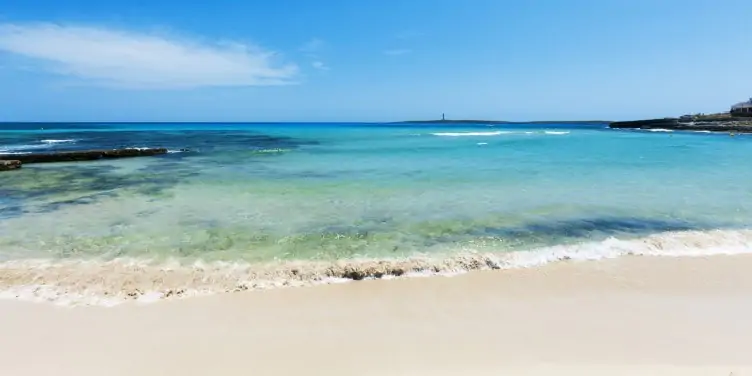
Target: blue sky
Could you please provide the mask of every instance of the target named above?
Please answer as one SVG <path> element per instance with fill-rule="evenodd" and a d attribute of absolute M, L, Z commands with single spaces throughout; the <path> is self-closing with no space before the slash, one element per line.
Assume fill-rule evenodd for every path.
<path fill-rule="evenodd" d="M 444 111 L 451 118 L 481 118 L 505 120 L 584 119 L 620 119 L 672 116 L 690 112 L 724 111 L 732 104 L 752 96 L 751 2 L 747 0 L 540 0 L 518 1 L 492 0 L 277 0 L 273 1 L 83 0 L 4 0 L 0 5 L 0 121 L 383 121 L 436 118 Z"/>

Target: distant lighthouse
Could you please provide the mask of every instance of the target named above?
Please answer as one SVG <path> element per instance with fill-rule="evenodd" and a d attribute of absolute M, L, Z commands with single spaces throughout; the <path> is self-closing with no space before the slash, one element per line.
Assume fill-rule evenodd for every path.
<path fill-rule="evenodd" d="M 442 121 L 445 121 L 445 116 L 443 112 L 442 115 Z"/>

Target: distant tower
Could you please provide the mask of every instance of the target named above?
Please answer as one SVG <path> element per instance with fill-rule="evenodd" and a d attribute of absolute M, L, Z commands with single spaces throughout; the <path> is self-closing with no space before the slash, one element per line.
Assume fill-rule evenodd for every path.
<path fill-rule="evenodd" d="M 442 121 L 445 121 L 445 116 L 443 112 L 442 115 Z"/>

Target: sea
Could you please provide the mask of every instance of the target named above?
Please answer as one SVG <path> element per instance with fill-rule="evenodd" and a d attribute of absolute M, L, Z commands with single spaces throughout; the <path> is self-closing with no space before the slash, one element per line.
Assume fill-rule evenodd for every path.
<path fill-rule="evenodd" d="M 248 290 L 302 286 L 367 279 L 456 274 L 475 270 L 535 267 L 548 263 L 634 256 L 689 257 L 752 252 L 752 136 L 690 132 L 617 130 L 595 123 L 484 124 L 336 123 L 5 123 L 0 124 L 0 159 L 12 159 L 16 154 L 73 150 L 164 147 L 171 151 L 165 155 L 125 159 L 25 165 L 21 170 L 0 172 L 0 298 L 80 304 L 110 305 L 128 301 L 149 301 Z"/>

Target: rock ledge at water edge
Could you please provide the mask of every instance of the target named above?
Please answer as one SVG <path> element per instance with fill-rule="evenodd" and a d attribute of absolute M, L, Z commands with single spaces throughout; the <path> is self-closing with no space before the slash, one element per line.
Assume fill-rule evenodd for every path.
<path fill-rule="evenodd" d="M 17 160 L 0 160 L 0 171 L 6 171 L 13 170 L 21 168 L 21 162 Z"/>
<path fill-rule="evenodd" d="M 41 153 L 21 154 L 13 156 L 13 159 L 18 161 L 23 164 L 38 163 L 66 162 L 81 161 L 86 161 L 104 159 L 126 158 L 133 157 L 149 156 L 165 154 L 169 151 L 165 148 L 150 148 L 138 149 L 131 148 L 127 149 L 97 150 L 71 151 Z"/>

